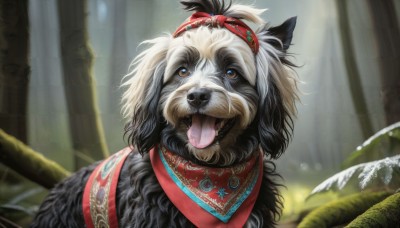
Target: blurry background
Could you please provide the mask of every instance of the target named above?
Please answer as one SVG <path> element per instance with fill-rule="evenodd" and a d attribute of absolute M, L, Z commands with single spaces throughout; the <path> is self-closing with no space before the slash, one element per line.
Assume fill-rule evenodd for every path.
<path fill-rule="evenodd" d="M 183 11 L 177 1 L 155 0 L 73 0 L 69 1 L 43 0 L 0 0 L 0 16 L 6 19 L 21 21 L 16 15 L 27 9 L 29 31 L 24 35 L 27 42 L 25 54 L 29 59 L 19 68 L 0 74 L 0 128 L 21 140 L 72 172 L 81 166 L 101 158 L 103 154 L 113 153 L 126 146 L 123 136 L 124 122 L 121 117 L 119 104 L 121 93 L 119 85 L 131 61 L 144 47 L 137 47 L 141 41 L 159 36 L 165 32 L 172 33 L 189 14 Z M 292 47 L 288 50 L 293 54 L 293 61 L 300 67 L 296 70 L 300 79 L 301 101 L 298 105 L 298 115 L 295 121 L 293 138 L 286 152 L 277 162 L 277 169 L 282 175 L 288 188 L 286 194 L 286 216 L 298 212 L 294 205 L 302 203 L 304 198 L 317 183 L 339 170 L 342 162 L 361 143 L 381 128 L 400 120 L 399 45 L 399 22 L 400 2 L 393 0 L 378 1 L 368 0 L 345 1 L 293 0 L 270 0 L 244 1 L 239 3 L 252 4 L 259 8 L 269 8 L 262 18 L 274 25 L 278 25 L 291 16 L 298 16 Z M 0 166 L 0 204 L 11 205 L 9 200 L 17 195 L 23 197 L 13 201 L 20 202 L 26 213 L 31 213 L 46 193 L 42 188 L 23 179 L 5 166 Z M 92 111 L 86 111 L 86 98 L 94 94 Z M 7 66 L 9 52 L 3 52 L 1 66 Z M 6 81 L 12 72 L 22 72 L 20 78 Z M 82 82 L 79 78 L 91 73 L 91 80 Z M 0 48 L 6 49 L 7 42 L 0 38 Z M 14 94 L 13 89 L 25 91 L 27 95 Z M 20 112 L 13 106 L 25 106 L 27 110 Z M 4 23 L 0 28 L 6 34 L 8 24 Z M 23 44 L 16 44 L 14 51 L 23 48 Z M 93 91 L 89 90 L 85 86 L 93 84 Z M 85 66 L 75 66 L 80 62 L 85 62 Z M 93 117 L 97 112 L 99 119 Z"/>

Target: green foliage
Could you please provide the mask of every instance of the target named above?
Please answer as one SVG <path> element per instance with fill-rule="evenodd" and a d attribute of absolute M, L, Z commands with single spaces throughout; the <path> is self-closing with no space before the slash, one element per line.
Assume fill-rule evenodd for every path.
<path fill-rule="evenodd" d="M 393 190 L 398 188 L 400 183 L 400 121 L 381 130 L 367 140 L 352 153 L 344 163 L 347 169 L 335 174 L 324 181 L 316 187 L 313 190 L 307 199 L 318 193 L 325 192 L 329 190 L 342 190 L 349 183 L 357 183 L 362 190 L 367 187 L 375 189 L 380 189 L 384 188 Z"/>
<path fill-rule="evenodd" d="M 357 147 L 356 151 L 355 151 L 344 161 L 343 166 L 345 168 L 364 162 L 382 159 L 383 158 L 392 156 L 400 153 L 400 121 L 381 130 L 367 140 L 361 145 Z"/>
<path fill-rule="evenodd" d="M 307 215 L 298 226 L 300 228 L 319 228 L 330 227 L 347 223 L 353 220 L 357 216 L 361 214 L 373 205 L 381 201 L 391 194 L 387 192 L 362 192 L 342 198 L 319 207 Z"/>
<path fill-rule="evenodd" d="M 398 188 L 400 179 L 400 154 L 395 156 L 389 157 L 379 160 L 360 164 L 353 166 L 334 175 L 330 177 L 314 188 L 312 192 L 309 197 L 310 197 L 318 193 L 327 191 L 332 189 L 335 190 L 342 190 L 350 181 L 353 177 L 358 176 L 357 181 L 360 189 L 364 189 L 367 187 L 371 188 L 374 184 L 378 189 L 383 187 L 387 188 L 394 187 L 393 190 Z"/>
<path fill-rule="evenodd" d="M 39 187 L 34 183 L 22 178 L 22 177 L 10 170 L 6 170 L 6 175 L 9 177 L 0 179 L 0 224 L 5 223 L 5 227 L 18 227 L 12 224 L 18 224 L 19 226 L 26 227 L 28 226 L 33 216 L 36 212 L 40 203 L 47 194 L 47 190 L 41 187 Z"/>
<path fill-rule="evenodd" d="M 23 226 L 27 226 L 41 201 L 46 193 L 44 189 L 31 182 L 26 181 L 26 178 L 46 188 L 50 188 L 58 182 L 69 175 L 69 172 L 53 161 L 49 160 L 20 141 L 12 136 L 6 133 L 0 129 L 0 162 L 14 170 L 9 170 L 3 166 L 0 166 L 6 172 L 1 175 L 0 184 L 0 223 L 7 222 L 6 227 L 15 227 L 14 222 Z M 21 174 L 23 177 L 19 176 L 17 173 Z"/>
<path fill-rule="evenodd" d="M 360 146 L 349 157 L 344 163 L 346 169 L 334 175 L 323 182 L 314 189 L 311 195 L 330 190 L 341 190 L 352 180 L 357 180 L 360 188 L 363 189 L 367 187 L 371 188 L 380 189 L 385 188 L 385 190 L 399 188 L 400 180 L 399 176 L 400 172 L 400 122 L 399 122 L 383 129 L 371 137 Z M 364 192 L 345 197 L 322 206 L 314 210 L 303 219 L 298 227 L 329 227 L 341 225 L 351 222 L 347 227 L 394 227 L 400 224 L 400 192 L 393 195 L 387 192 Z"/>
<path fill-rule="evenodd" d="M 370 227 L 397 227 L 400 223 L 400 193 L 396 193 L 391 196 L 387 197 L 386 199 L 372 207 L 352 221 L 347 227 L 349 228 Z"/>

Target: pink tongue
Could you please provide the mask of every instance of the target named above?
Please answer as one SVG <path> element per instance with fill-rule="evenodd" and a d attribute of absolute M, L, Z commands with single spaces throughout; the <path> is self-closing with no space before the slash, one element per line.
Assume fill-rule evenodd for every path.
<path fill-rule="evenodd" d="M 205 148 L 206 147 L 210 145 L 214 140 L 216 135 L 215 124 L 216 118 L 208 116 L 202 115 L 193 115 L 192 120 L 192 124 L 187 133 L 188 138 L 190 143 L 195 147 L 199 149 Z"/>

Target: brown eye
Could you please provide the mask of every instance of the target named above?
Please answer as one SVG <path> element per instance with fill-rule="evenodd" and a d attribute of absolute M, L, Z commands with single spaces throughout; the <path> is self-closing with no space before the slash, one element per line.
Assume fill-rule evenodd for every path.
<path fill-rule="evenodd" d="M 186 77 L 190 75 L 190 71 L 186 68 L 184 67 L 182 67 L 178 69 L 178 75 L 181 77 Z"/>
<path fill-rule="evenodd" d="M 238 77 L 238 73 L 234 70 L 233 69 L 230 69 L 226 70 L 225 74 L 227 78 L 232 79 L 236 79 Z"/>

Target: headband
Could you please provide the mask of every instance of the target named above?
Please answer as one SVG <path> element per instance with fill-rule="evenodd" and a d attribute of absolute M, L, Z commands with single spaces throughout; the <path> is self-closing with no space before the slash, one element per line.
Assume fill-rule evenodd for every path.
<path fill-rule="evenodd" d="M 186 31 L 197 28 L 201 26 L 208 26 L 213 28 L 222 27 L 226 28 L 231 32 L 239 37 L 246 42 L 254 53 L 257 54 L 259 47 L 259 43 L 256 35 L 251 28 L 246 25 L 245 23 L 238 19 L 231 17 L 227 17 L 223 15 L 211 15 L 207 13 L 203 12 L 196 12 L 190 17 L 188 21 L 184 23 L 180 26 L 178 28 L 172 36 L 176 38 Z"/>

